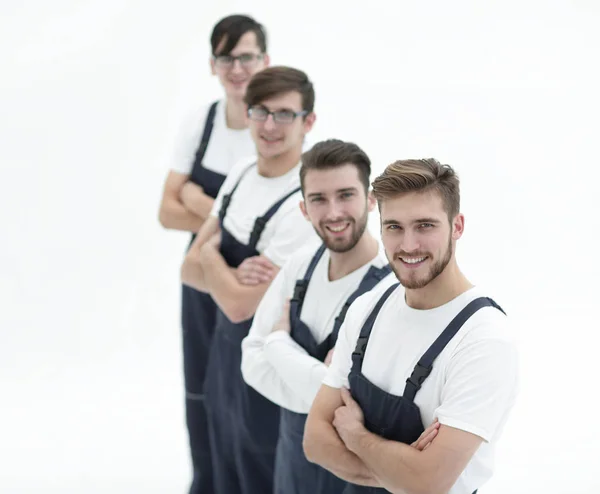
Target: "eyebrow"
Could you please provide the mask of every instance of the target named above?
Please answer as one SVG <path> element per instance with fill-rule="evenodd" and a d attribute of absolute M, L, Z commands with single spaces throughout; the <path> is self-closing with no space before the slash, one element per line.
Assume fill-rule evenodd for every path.
<path fill-rule="evenodd" d="M 358 190 L 356 187 L 346 187 L 348 188 L 338 189 L 334 192 L 336 193 L 355 192 Z M 319 197 L 325 195 L 321 192 L 315 192 L 317 193 L 312 193 L 307 195 L 307 197 L 311 198 L 312 197 Z"/>
<path fill-rule="evenodd" d="M 410 223 L 415 224 L 427 223 L 436 224 L 440 224 L 440 221 L 434 218 L 421 218 L 413 221 Z M 387 219 L 382 222 L 383 225 L 391 225 L 402 224 L 402 222 L 392 219 Z"/>

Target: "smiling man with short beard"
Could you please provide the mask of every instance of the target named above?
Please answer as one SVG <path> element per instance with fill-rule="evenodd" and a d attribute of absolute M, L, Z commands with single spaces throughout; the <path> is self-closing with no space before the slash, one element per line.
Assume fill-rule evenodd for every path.
<path fill-rule="evenodd" d="M 258 308 L 249 335 L 243 342 L 242 372 L 246 382 L 264 396 L 282 407 L 275 466 L 274 494 L 341 494 L 346 484 L 338 477 L 307 461 L 302 450 L 302 441 L 306 416 L 326 372 L 339 329 L 350 306 L 357 297 L 381 283 L 394 281 L 378 242 L 366 228 L 368 215 L 376 204 L 369 190 L 370 160 L 356 144 L 335 140 L 328 140 L 317 144 L 303 156 L 300 174 L 303 197 L 299 207 L 324 243 L 317 249 L 304 249 L 295 254 L 277 275 Z"/>
<path fill-rule="evenodd" d="M 377 287 L 364 295 L 351 306 L 340 332 L 331 364 L 310 411 L 304 435 L 304 450 L 308 459 L 349 482 L 344 494 L 382 492 L 472 494 L 491 477 L 494 465 L 494 450 L 515 400 L 518 375 L 518 358 L 511 328 L 501 308 L 480 289 L 473 286 L 460 270 L 455 256 L 456 244 L 464 232 L 464 217 L 460 210 L 459 180 L 453 169 L 433 159 L 396 161 L 373 182 L 373 190 L 379 204 L 382 238 L 387 257 L 399 283 Z M 435 437 L 425 449 L 410 447 L 426 433 L 426 425 L 435 430 Z"/>

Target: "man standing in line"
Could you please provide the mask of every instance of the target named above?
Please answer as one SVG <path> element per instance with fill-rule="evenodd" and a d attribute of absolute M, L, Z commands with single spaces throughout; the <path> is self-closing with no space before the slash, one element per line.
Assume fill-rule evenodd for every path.
<path fill-rule="evenodd" d="M 368 213 L 375 207 L 375 199 L 369 192 L 371 163 L 368 157 L 357 145 L 337 140 L 328 140 L 317 144 L 303 155 L 300 173 L 303 200 L 300 204 L 303 213 L 323 243 L 318 249 L 305 249 L 293 255 L 270 285 L 258 308 L 249 334 L 242 344 L 242 373 L 246 382 L 264 396 L 282 407 L 275 467 L 275 494 L 334 494 L 342 492 L 346 483 L 326 470 L 307 461 L 302 450 L 302 440 L 307 414 L 325 375 L 330 355 L 349 306 L 358 296 L 372 288 L 391 273 L 377 240 L 367 230 Z"/>
<path fill-rule="evenodd" d="M 388 260 L 399 282 L 391 287 L 372 290 L 353 303 L 340 331 L 331 365 L 310 411 L 305 431 L 304 448 L 307 458 L 350 482 L 344 493 L 383 492 L 472 494 L 492 476 L 495 448 L 516 397 L 518 362 L 516 347 L 506 318 L 499 306 L 469 282 L 459 269 L 455 255 L 456 243 L 464 232 L 464 217 L 460 212 L 459 180 L 453 169 L 432 159 L 397 161 L 372 183 L 380 209 L 382 238 Z M 423 451 L 408 447 L 422 432 L 425 425 L 436 421 L 440 423 L 435 440 Z"/>
<path fill-rule="evenodd" d="M 243 100 L 247 85 L 254 74 L 268 66 L 269 58 L 266 52 L 266 34 L 264 28 L 252 18 L 241 15 L 232 15 L 223 19 L 215 25 L 211 37 L 212 56 L 210 62 L 212 74 L 217 75 L 225 93 L 225 98 L 213 103 L 200 112 L 194 111 L 189 120 L 185 121 L 165 185 L 159 215 L 160 221 L 164 228 L 192 232 L 192 241 L 209 214 L 214 201 L 227 174 L 236 162 L 254 153 L 254 145 L 247 123 L 246 106 Z M 186 396 L 186 417 L 193 470 L 193 477 L 190 494 L 212 493 L 212 464 L 208 439 L 203 387 L 208 351 L 212 338 L 216 313 L 216 306 L 209 295 L 201 293 L 188 286 L 182 286 L 182 329 L 184 373 Z"/>
<path fill-rule="evenodd" d="M 274 456 L 279 424 L 279 408 L 247 385 L 241 375 L 241 342 L 247 336 L 255 311 L 269 284 L 265 282 L 251 286 L 242 284 L 237 271 L 246 259 L 259 257 L 271 264 L 273 276 L 295 251 L 305 245 L 316 245 L 318 239 L 297 205 L 301 199 L 299 172 L 304 138 L 315 122 L 313 85 L 304 72 L 288 67 L 273 67 L 261 71 L 252 78 L 246 92 L 251 134 L 256 146 L 256 159 L 241 162 L 232 169 L 218 195 L 209 218 L 204 224 L 189 251 L 182 267 L 182 279 L 185 284 L 211 295 L 218 306 L 214 337 L 209 354 L 205 385 L 205 402 L 207 407 L 215 486 L 214 492 L 218 494 L 260 494 L 272 492 Z"/>

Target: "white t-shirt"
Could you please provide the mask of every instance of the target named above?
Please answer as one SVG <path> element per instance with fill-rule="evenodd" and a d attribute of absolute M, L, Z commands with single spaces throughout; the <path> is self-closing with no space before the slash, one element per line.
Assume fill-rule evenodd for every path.
<path fill-rule="evenodd" d="M 249 129 L 231 129 L 227 127 L 225 111 L 226 104 L 224 100 L 219 100 L 217 107 L 212 131 L 202 164 L 206 168 L 226 176 L 233 166 L 239 161 L 256 153 L 256 149 L 250 133 Z M 195 109 L 184 118 L 177 136 L 172 158 L 171 169 L 176 172 L 187 175 L 191 174 L 195 158 L 204 130 L 206 119 L 211 104 L 204 106 L 199 112 Z"/>
<path fill-rule="evenodd" d="M 252 166 L 242 179 L 231 199 L 224 221 L 224 228 L 243 244 L 248 244 L 256 218 L 263 215 L 278 201 L 300 185 L 299 173 L 300 163 L 281 177 L 269 178 L 259 175 L 257 166 Z M 299 206 L 302 196 L 300 190 L 286 200 L 270 220 L 263 231 L 257 246 L 258 251 L 280 267 L 297 251 L 304 246 L 317 246 L 320 241 L 309 221 L 304 218 Z M 213 205 L 211 215 L 218 217 L 224 195 L 232 191 L 244 171 L 255 162 L 256 158 L 239 161 L 230 171 Z"/>
<path fill-rule="evenodd" d="M 302 250 L 289 260 L 275 278 L 258 306 L 249 335 L 242 341 L 242 373 L 247 383 L 274 403 L 298 413 L 308 413 L 325 375 L 327 368 L 325 364 L 309 355 L 286 331 L 270 332 L 281 317 L 285 300 L 292 297 L 296 281 L 303 278 L 317 248 Z M 300 318 L 310 329 L 317 343 L 324 341 L 333 330 L 335 319 L 346 301 L 358 287 L 370 266 L 383 267 L 388 263 L 382 251 L 371 261 L 343 278 L 332 281 L 328 278 L 330 251 L 326 249 L 316 267 L 306 293 Z"/>
<path fill-rule="evenodd" d="M 518 357 L 515 342 L 507 317 L 495 308 L 485 307 L 476 312 L 464 325 L 434 362 L 432 371 L 415 397 L 415 403 L 420 409 L 423 426 L 428 427 L 437 416 L 440 423 L 469 432 L 481 437 L 484 441 L 451 490 L 449 494 L 470 494 L 485 483 L 493 474 L 494 449 L 516 397 L 518 372 Z M 372 383 L 389 393 L 398 396 L 403 394 L 406 382 L 417 362 L 437 337 L 457 314 L 472 300 L 483 295 L 475 286 L 447 304 L 431 310 L 416 310 L 406 305 L 403 287 L 398 287 L 383 306 L 373 327 L 363 363 L 362 372 Z M 327 385 L 336 388 L 348 385 L 348 377 L 352 364 L 351 355 L 364 322 L 386 288 L 378 286 L 354 302 L 340 331 L 332 363 L 324 380 Z"/>

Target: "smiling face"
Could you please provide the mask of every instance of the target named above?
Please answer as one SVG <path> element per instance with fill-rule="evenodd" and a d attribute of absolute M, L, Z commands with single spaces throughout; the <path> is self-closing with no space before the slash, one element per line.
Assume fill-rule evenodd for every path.
<path fill-rule="evenodd" d="M 425 192 L 408 192 L 380 202 L 382 240 L 390 264 L 400 283 L 407 289 L 418 289 L 423 288 L 438 278 L 446 269 L 450 263 L 455 263 L 455 243 L 462 235 L 464 228 L 464 215 L 458 214 L 450 222 L 440 194 L 434 190 Z"/>
<path fill-rule="evenodd" d="M 344 164 L 336 167 L 321 169 L 311 169 L 307 171 L 304 180 L 304 200 L 301 204 L 302 211 L 328 249 L 334 252 L 343 253 L 352 250 L 360 240 L 367 226 L 368 215 L 375 205 L 375 200 L 371 195 L 367 196 L 364 185 L 360 178 L 357 167 L 352 164 Z"/>
<path fill-rule="evenodd" d="M 311 129 L 315 119 L 314 113 L 310 113 L 306 117 L 295 116 L 291 122 L 276 122 L 273 115 L 267 115 L 266 121 L 256 120 L 250 117 L 250 131 L 257 148 L 258 155 L 266 159 L 274 159 L 293 150 L 302 148 L 304 137 Z M 262 112 L 266 110 L 270 112 L 283 112 L 296 114 L 303 111 L 301 94 L 296 91 L 289 91 L 266 99 L 253 106 Z"/>
<path fill-rule="evenodd" d="M 257 37 L 254 32 L 248 31 L 240 37 L 238 42 L 228 55 L 222 55 L 221 52 L 227 41 L 227 36 L 223 37 L 217 49 L 215 58 L 211 59 L 211 68 L 213 75 L 217 75 L 221 84 L 223 87 L 228 98 L 242 100 L 252 76 L 265 68 L 269 65 L 269 58 L 267 54 L 262 53 L 257 41 Z"/>

